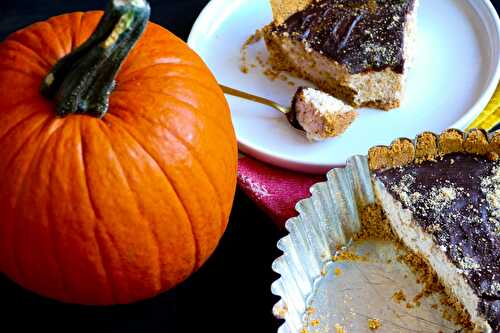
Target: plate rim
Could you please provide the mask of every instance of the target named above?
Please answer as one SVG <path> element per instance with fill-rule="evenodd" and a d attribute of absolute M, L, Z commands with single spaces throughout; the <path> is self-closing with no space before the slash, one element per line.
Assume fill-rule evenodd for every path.
<path fill-rule="evenodd" d="M 490 0 L 465 0 L 479 18 L 486 30 L 489 44 L 492 52 L 491 56 L 492 62 L 486 87 L 479 96 L 469 110 L 465 113 L 449 127 L 463 130 L 478 117 L 487 105 L 493 96 L 500 80 L 500 18 L 498 13 Z M 257 146 L 243 139 L 236 132 L 239 150 L 246 154 L 259 160 L 275 166 L 295 171 L 316 174 L 322 174 L 333 168 L 344 166 L 345 164 L 305 162 L 292 158 L 282 156 L 270 150 L 265 147 Z M 207 22 L 213 22 L 215 16 L 210 14 L 229 0 L 210 0 L 202 10 L 193 25 L 187 40 L 187 44 L 196 52 L 199 38 L 204 35 L 203 28 Z M 249 0 L 232 0 L 232 6 L 236 7 Z"/>

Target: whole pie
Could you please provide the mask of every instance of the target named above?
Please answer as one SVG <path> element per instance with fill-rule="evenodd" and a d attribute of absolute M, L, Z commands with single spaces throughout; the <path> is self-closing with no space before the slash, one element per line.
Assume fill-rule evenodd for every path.
<path fill-rule="evenodd" d="M 399 107 L 402 98 L 413 46 L 417 4 L 416 0 L 271 0 L 274 21 L 264 29 L 264 35 L 270 55 L 270 62 L 275 69 L 288 71 L 313 82 L 321 89 L 355 106 L 369 106 L 387 110 Z"/>
<path fill-rule="evenodd" d="M 369 153 L 369 164 L 377 198 L 384 210 L 394 233 L 407 247 L 425 260 L 438 276 L 449 294 L 455 298 L 467 313 L 478 332 L 500 332 L 500 132 L 490 135 L 480 130 L 474 130 L 465 135 L 457 130 L 449 130 L 440 135 L 429 133 L 420 134 L 414 142 L 407 139 L 396 140 L 390 147 L 382 146 L 372 148 Z"/>

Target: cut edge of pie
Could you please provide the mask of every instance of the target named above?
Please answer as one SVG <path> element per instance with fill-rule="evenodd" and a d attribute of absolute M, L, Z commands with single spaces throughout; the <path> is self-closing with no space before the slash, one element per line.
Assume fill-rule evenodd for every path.
<path fill-rule="evenodd" d="M 312 4 L 320 2 L 312 0 L 270 0 L 273 11 L 274 21 L 263 29 L 264 37 L 269 54 L 269 62 L 275 70 L 289 72 L 298 77 L 311 81 L 322 90 L 336 97 L 341 99 L 355 107 L 371 107 L 387 111 L 401 106 L 404 95 L 408 70 L 411 66 L 415 42 L 416 16 L 419 0 L 413 0 L 413 9 L 406 15 L 404 23 L 404 33 L 402 49 L 404 63 L 404 67 L 401 73 L 388 66 L 380 70 L 367 70 L 351 72 L 348 67 L 323 53 L 313 50 L 308 43 L 293 38 L 287 33 L 278 32 L 278 27 L 286 26 L 286 22 L 292 15 L 302 11 Z"/>
<path fill-rule="evenodd" d="M 428 232 L 414 218 L 412 211 L 408 208 L 403 207 L 402 202 L 393 196 L 375 173 L 407 166 L 411 164 L 418 164 L 437 161 L 449 155 L 462 153 L 485 157 L 490 160 L 498 161 L 500 154 L 500 131 L 490 135 L 484 131 L 476 129 L 472 130 L 466 134 L 456 129 L 450 129 L 439 135 L 430 132 L 426 132 L 418 136 L 415 141 L 405 138 L 396 139 L 390 146 L 379 146 L 371 148 L 368 155 L 368 162 L 378 203 L 382 208 L 393 232 L 400 241 L 419 257 L 423 259 L 437 275 L 449 296 L 458 302 L 457 309 L 462 309 L 474 327 L 474 332 L 497 332 L 491 326 L 484 311 L 480 309 L 481 300 L 464 275 L 434 240 L 432 234 Z M 498 322 L 498 310 L 495 317 Z"/>

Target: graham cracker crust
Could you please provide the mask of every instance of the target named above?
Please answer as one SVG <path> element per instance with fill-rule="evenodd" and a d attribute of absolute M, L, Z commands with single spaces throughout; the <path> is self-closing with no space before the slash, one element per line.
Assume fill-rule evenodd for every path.
<path fill-rule="evenodd" d="M 369 165 L 370 171 L 384 170 L 407 165 L 414 162 L 419 163 L 426 161 L 434 161 L 446 155 L 453 153 L 461 152 L 484 156 L 496 161 L 500 155 L 500 131 L 489 136 L 483 129 L 473 129 L 466 134 L 456 129 L 450 129 L 439 135 L 429 132 L 425 132 L 419 135 L 414 142 L 407 138 L 401 138 L 396 140 L 389 146 L 377 146 L 370 149 L 368 155 Z"/>

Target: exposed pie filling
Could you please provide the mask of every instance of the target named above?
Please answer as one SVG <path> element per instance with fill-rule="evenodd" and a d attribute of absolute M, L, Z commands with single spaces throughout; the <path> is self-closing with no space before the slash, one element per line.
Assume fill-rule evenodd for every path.
<path fill-rule="evenodd" d="M 322 1 L 314 2 L 304 10 L 296 13 L 290 17 L 281 25 L 273 29 L 278 33 L 303 42 L 310 49 L 325 55 L 345 66 L 352 75 L 370 70 L 383 70 L 388 67 L 398 73 L 403 73 L 405 62 L 403 41 L 405 33 L 405 24 L 408 14 L 414 10 L 415 0 L 324 0 Z"/>
<path fill-rule="evenodd" d="M 484 315 L 495 332 L 500 331 L 500 161 L 494 162 L 483 157 L 460 153 L 448 155 L 435 162 L 425 162 L 421 164 L 413 164 L 383 171 L 375 171 L 376 176 L 393 196 L 401 201 L 403 207 L 411 211 L 416 222 L 433 237 L 434 241 L 463 275 L 480 300 L 478 311 Z"/>

